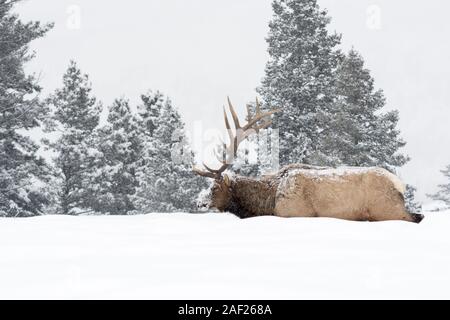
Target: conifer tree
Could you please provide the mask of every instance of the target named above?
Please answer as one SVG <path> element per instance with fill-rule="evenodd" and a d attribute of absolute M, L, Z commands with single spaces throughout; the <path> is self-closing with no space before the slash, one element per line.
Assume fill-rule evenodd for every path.
<path fill-rule="evenodd" d="M 386 103 L 383 91 L 374 89 L 374 80 L 370 74 L 370 71 L 365 68 L 363 59 L 353 48 L 339 65 L 336 71 L 336 80 L 335 84 L 336 98 L 331 114 L 333 115 L 322 133 L 322 152 L 327 155 L 328 165 L 369 166 L 376 166 L 383 167 L 395 173 L 396 169 L 402 166 L 410 159 L 398 151 L 407 144 L 401 139 L 397 126 L 399 118 L 397 111 L 382 112 Z"/>
<path fill-rule="evenodd" d="M 329 112 L 335 99 L 334 82 L 334 72 L 341 59 L 341 53 L 336 47 L 340 42 L 340 35 L 330 33 L 327 29 L 330 20 L 327 15 L 326 11 L 320 9 L 316 0 L 273 0 L 274 17 L 270 23 L 270 30 L 268 40 L 270 57 L 262 84 L 258 90 L 267 106 L 281 108 L 283 111 L 274 116 L 274 127 L 280 129 L 280 165 L 302 162 L 320 165 L 328 156 L 321 151 L 321 135 L 331 116 Z"/>
<path fill-rule="evenodd" d="M 446 205 L 450 206 L 450 165 L 449 165 L 443 170 L 441 170 L 442 173 L 448 181 L 449 182 L 439 185 L 439 189 L 437 193 L 429 195 L 427 196 L 434 200 L 439 201 L 443 201 Z"/>
<path fill-rule="evenodd" d="M 46 112 L 46 108 L 39 102 L 38 95 L 41 90 L 34 75 L 27 75 L 24 70 L 24 65 L 34 56 L 29 50 L 29 42 L 44 36 L 52 25 L 42 25 L 38 22 L 23 23 L 17 15 L 11 12 L 14 4 L 18 2 L 13 0 L 0 0 L 0 216 L 28 216 L 41 214 L 44 206 L 49 201 L 44 186 L 48 176 L 48 167 L 44 160 L 36 154 L 38 147 L 24 132 L 39 126 Z"/>
<path fill-rule="evenodd" d="M 416 200 L 416 196 L 417 188 L 407 183 L 406 187 L 406 191 L 404 195 L 406 210 L 410 213 L 420 213 L 422 210 L 422 205 L 417 201 Z"/>
<path fill-rule="evenodd" d="M 280 130 L 280 165 L 303 162 L 317 165 L 380 166 L 394 172 L 410 159 L 399 151 L 405 144 L 397 128 L 399 116 L 397 111 L 382 112 L 386 102 L 382 91 L 374 89 L 374 81 L 364 64 L 362 57 L 353 49 L 345 56 L 336 47 L 340 42 L 340 36 L 327 31 L 329 20 L 325 12 L 319 8 L 316 0 L 273 0 L 274 17 L 270 24 L 270 31 L 268 39 L 270 59 L 266 67 L 266 75 L 259 90 L 265 101 L 265 106 L 282 108 L 282 112 L 275 115 L 274 127 Z"/>
<path fill-rule="evenodd" d="M 51 113 L 47 123 L 47 131 L 56 133 L 59 137 L 53 141 L 45 141 L 48 146 L 55 154 L 54 161 L 57 172 L 58 184 L 55 185 L 55 190 L 58 200 L 58 213 L 65 214 L 75 214 L 88 207 L 88 200 L 87 187 L 89 170 L 92 164 L 91 160 L 96 151 L 90 147 L 90 140 L 93 132 L 99 122 L 99 116 L 102 108 L 91 92 L 91 85 L 87 75 L 83 74 L 75 62 L 71 61 L 69 66 L 63 77 L 63 87 L 57 90 L 48 100 Z"/>
<path fill-rule="evenodd" d="M 90 207 L 96 212 L 106 213 L 114 215 L 124 215 L 135 209 L 132 198 L 136 191 L 138 184 L 136 176 L 136 167 L 138 163 L 141 150 L 141 140 L 139 136 L 139 129 L 136 118 L 132 113 L 128 101 L 124 99 L 117 99 L 109 108 L 109 113 L 107 119 L 107 124 L 97 130 L 92 140 L 95 144 L 91 147 L 98 151 L 92 164 L 89 176 L 90 181 L 88 187 L 91 198 Z"/>
<path fill-rule="evenodd" d="M 169 99 L 165 98 L 160 92 L 150 93 L 142 96 L 143 103 L 139 108 L 140 121 L 143 139 L 143 147 L 141 155 L 141 161 L 137 169 L 137 176 L 140 183 L 136 193 L 135 201 L 138 213 L 187 211 L 195 211 L 195 201 L 199 192 L 206 187 L 206 181 L 192 172 L 193 153 L 190 149 L 184 130 L 184 124 L 179 113 L 174 107 Z"/>

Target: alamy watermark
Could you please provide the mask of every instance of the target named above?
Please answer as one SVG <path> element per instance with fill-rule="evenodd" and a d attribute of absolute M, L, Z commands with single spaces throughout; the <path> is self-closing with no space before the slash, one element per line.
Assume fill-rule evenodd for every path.
<path fill-rule="evenodd" d="M 66 22 L 66 27 L 70 30 L 77 30 L 81 29 L 81 7 L 78 5 L 73 4 L 73 5 L 68 6 L 66 10 L 67 17 Z"/>
<path fill-rule="evenodd" d="M 367 16 L 366 25 L 368 29 L 373 30 L 380 30 L 382 27 L 382 11 L 380 6 L 375 4 L 373 4 L 368 7 L 366 11 Z"/>

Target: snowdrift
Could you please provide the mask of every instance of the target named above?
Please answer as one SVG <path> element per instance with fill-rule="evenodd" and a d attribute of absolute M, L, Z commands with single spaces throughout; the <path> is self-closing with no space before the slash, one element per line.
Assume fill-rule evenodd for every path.
<path fill-rule="evenodd" d="M 298 218 L 287 219 L 268 217 L 240 220 L 229 214 L 157 214 L 119 217 L 105 216 L 70 217 L 66 216 L 45 216 L 27 219 L 0 219 L 0 299 L 7 299 L 190 299 L 377 299 L 450 298 L 450 211 L 429 214 L 421 224 L 398 222 L 369 223 L 324 219 Z"/>

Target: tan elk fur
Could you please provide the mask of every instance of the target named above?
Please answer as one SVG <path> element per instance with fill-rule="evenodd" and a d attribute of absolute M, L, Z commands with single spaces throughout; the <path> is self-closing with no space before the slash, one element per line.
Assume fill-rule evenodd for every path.
<path fill-rule="evenodd" d="M 224 179 L 216 181 L 212 191 L 210 205 L 222 211 L 228 211 L 242 218 L 267 215 L 271 215 L 283 217 L 323 217 L 336 218 L 357 221 L 375 221 L 398 220 L 414 222 L 420 222 L 423 216 L 408 213 L 405 208 L 403 194 L 406 188 L 397 177 L 386 170 L 379 168 L 360 168 L 348 167 L 335 169 L 331 168 L 291 165 L 282 169 L 278 174 L 255 179 L 239 176 L 233 176 L 225 183 Z"/>

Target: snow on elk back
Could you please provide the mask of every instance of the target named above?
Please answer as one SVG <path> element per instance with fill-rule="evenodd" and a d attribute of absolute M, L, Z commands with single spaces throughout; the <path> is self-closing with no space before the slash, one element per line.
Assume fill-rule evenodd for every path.
<path fill-rule="evenodd" d="M 407 212 L 404 200 L 405 186 L 397 176 L 382 168 L 370 167 L 343 167 L 339 168 L 321 167 L 302 164 L 292 164 L 283 168 L 275 175 L 265 176 L 258 179 L 240 176 L 230 176 L 224 172 L 231 166 L 235 157 L 239 143 L 252 134 L 271 125 L 271 121 L 266 119 L 279 110 L 273 110 L 265 113 L 261 112 L 258 99 L 256 103 L 256 113 L 253 117 L 248 109 L 248 122 L 245 126 L 241 126 L 236 113 L 228 98 L 229 109 L 235 125 L 235 132 L 232 131 L 227 115 L 224 109 L 224 120 L 229 135 L 230 145 L 226 147 L 226 156 L 219 169 L 212 169 L 205 165 L 206 172 L 194 168 L 194 172 L 202 176 L 215 179 L 209 195 L 210 199 L 209 207 L 224 211 L 230 212 L 242 218 L 266 215 L 273 215 L 283 217 L 327 217 L 358 221 L 375 221 L 400 220 L 419 223 L 424 216 Z"/>
<path fill-rule="evenodd" d="M 344 177 L 348 175 L 357 174 L 372 173 L 377 175 L 384 176 L 390 180 L 394 186 L 400 193 L 404 195 L 406 191 L 406 186 L 398 177 L 387 170 L 382 168 L 376 167 L 340 167 L 338 168 L 320 167 L 315 168 L 310 166 L 306 172 L 304 165 L 303 168 L 292 170 L 289 173 L 290 176 L 298 174 L 299 170 L 303 170 L 302 173 L 303 174 L 313 177 L 318 180 L 323 179 L 339 179 Z"/>

